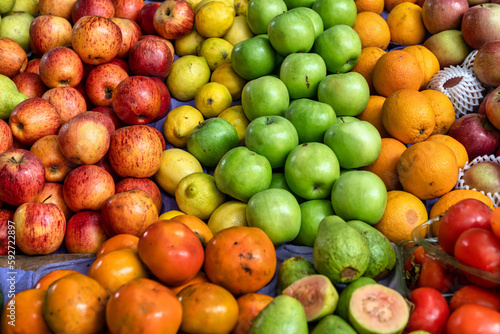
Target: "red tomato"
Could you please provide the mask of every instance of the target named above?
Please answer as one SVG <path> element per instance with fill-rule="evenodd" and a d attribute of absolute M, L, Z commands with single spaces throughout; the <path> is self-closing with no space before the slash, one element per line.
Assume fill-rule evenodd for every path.
<path fill-rule="evenodd" d="M 432 334 L 441 334 L 445 327 L 450 311 L 446 300 L 442 294 L 434 288 L 425 287 L 421 287 L 411 291 L 411 300 L 415 307 L 410 316 L 406 331 L 410 332 L 418 330 L 425 330 Z"/>
<path fill-rule="evenodd" d="M 443 215 L 440 221 L 439 228 L 438 241 L 440 245 L 446 253 L 453 255 L 455 243 L 461 233 L 466 230 L 473 227 L 477 227 L 491 230 L 490 218 L 492 210 L 488 205 L 476 199 L 470 198 L 466 198 L 452 205 Z"/>
<path fill-rule="evenodd" d="M 446 334 L 500 334 L 500 313 L 484 305 L 472 304 L 464 304 L 451 313 L 446 324 Z"/>
<path fill-rule="evenodd" d="M 451 290 L 453 286 L 453 275 L 441 264 L 435 260 L 427 258 L 422 264 L 419 276 L 418 277 L 418 287 L 428 287 L 433 288 L 443 293 Z"/>
<path fill-rule="evenodd" d="M 498 311 L 500 311 L 500 294 L 495 290 L 486 289 L 473 285 L 467 285 L 457 290 L 451 298 L 449 303 L 450 311 L 452 312 L 462 305 L 465 304 L 480 304 L 489 307 Z"/>
<path fill-rule="evenodd" d="M 480 228 L 470 228 L 462 233 L 457 240 L 454 251 L 456 259 L 469 265 L 482 270 L 500 275 L 500 241 L 491 231 Z M 472 275 L 466 275 L 471 282 L 484 287 L 492 287 L 496 285 L 495 283 L 488 281 Z"/>

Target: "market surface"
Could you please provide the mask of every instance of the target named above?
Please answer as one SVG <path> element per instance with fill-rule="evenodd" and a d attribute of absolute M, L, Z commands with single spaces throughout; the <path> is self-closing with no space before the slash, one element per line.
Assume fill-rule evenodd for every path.
<path fill-rule="evenodd" d="M 433 333 L 499 333 L 500 323 L 500 159 L 500 1 L 494 0 L 168 0 L 160 2 L 136 0 L 1 0 L 0 5 L 0 280 L 3 310 L 0 321 L 0 333 Z"/>

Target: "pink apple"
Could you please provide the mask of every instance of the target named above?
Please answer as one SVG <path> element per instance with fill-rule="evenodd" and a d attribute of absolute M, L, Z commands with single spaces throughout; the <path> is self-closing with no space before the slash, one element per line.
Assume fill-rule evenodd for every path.
<path fill-rule="evenodd" d="M 475 57 L 473 65 L 473 69 L 474 73 L 480 82 L 484 84 L 492 87 L 496 87 L 500 85 L 500 41 L 492 41 L 487 43 L 480 47 Z"/>
<path fill-rule="evenodd" d="M 0 74 L 4 75 L 10 78 L 12 78 L 16 75 L 25 71 L 27 65 L 28 59 L 27 55 L 25 51 L 18 42 L 10 38 L 6 37 L 0 37 Z"/>
<path fill-rule="evenodd" d="M 130 19 L 131 20 L 136 21 L 139 12 L 145 5 L 145 0 L 113 0 L 115 8 L 115 17 L 122 18 Z"/>
<path fill-rule="evenodd" d="M 500 4 L 490 3 L 486 3 L 484 4 L 476 5 L 469 8 L 463 15 L 461 26 L 463 37 L 467 44 L 474 49 L 478 49 L 488 42 L 498 40 L 500 39 Z"/>
<path fill-rule="evenodd" d="M 46 182 L 43 189 L 37 198 L 36 202 L 45 203 L 52 203 L 57 205 L 62 211 L 65 217 L 66 221 L 68 221 L 74 213 L 70 210 L 65 201 L 63 195 L 63 184 L 56 182 Z"/>
<path fill-rule="evenodd" d="M 156 77 L 151 77 L 156 83 L 160 89 L 162 93 L 162 97 L 160 109 L 157 116 L 153 120 L 152 122 L 155 122 L 163 118 L 168 112 L 170 108 L 171 102 L 171 97 L 168 88 L 165 83 L 165 82 Z"/>
<path fill-rule="evenodd" d="M 42 80 L 49 88 L 70 86 L 71 87 L 75 87 L 83 78 L 84 71 L 82 61 L 76 52 L 68 47 L 60 46 L 49 49 L 41 58 L 39 66 L 39 73 Z"/>
<path fill-rule="evenodd" d="M 0 119 L 0 154 L 12 148 L 13 143 L 13 139 L 12 132 L 8 123 L 3 120 Z"/>
<path fill-rule="evenodd" d="M 136 75 L 156 76 L 162 80 L 164 80 L 170 72 L 173 61 L 172 54 L 169 47 L 163 42 L 157 39 L 148 38 L 139 40 L 130 50 L 128 58 L 129 65 L 132 71 Z"/>
<path fill-rule="evenodd" d="M 39 139 L 31 146 L 30 151 L 38 156 L 44 165 L 45 171 L 45 180 L 48 182 L 63 182 L 68 173 L 77 166 L 68 160 L 62 153 L 59 146 L 58 135 L 48 135 Z"/>
<path fill-rule="evenodd" d="M 111 175 L 102 168 L 94 165 L 83 165 L 76 168 L 70 172 L 64 181 L 63 186 L 63 193 L 64 199 L 69 208 L 75 213 L 84 210 L 90 210 L 99 211 L 106 200 L 115 193 L 115 184 Z"/>
<path fill-rule="evenodd" d="M 120 82 L 116 88 L 112 97 L 112 107 L 118 117 L 124 122 L 131 125 L 148 124 L 156 117 L 160 109 L 162 97 L 161 90 L 155 82 L 147 76 L 140 75 L 137 75 L 126 78 Z"/>
<path fill-rule="evenodd" d="M 17 247 L 24 253 L 28 255 L 43 255 L 50 254 L 59 249 L 63 242 L 66 228 L 66 221 L 62 210 L 56 205 L 52 203 L 29 202 L 20 205 L 16 210 L 14 214 L 13 221 L 15 225 L 15 237 Z"/>
<path fill-rule="evenodd" d="M 82 95 L 76 88 L 70 87 L 57 87 L 50 89 L 43 94 L 42 99 L 46 100 L 52 104 L 57 110 L 61 117 L 61 125 L 77 115 L 87 111 L 87 105 L 85 99 Z"/>
<path fill-rule="evenodd" d="M 110 18 L 114 17 L 115 13 L 115 9 L 112 0 L 77 0 L 73 6 L 71 14 L 72 16 L 72 22 L 77 22 L 81 17 L 86 16 L 99 16 L 103 17 Z"/>
<path fill-rule="evenodd" d="M 126 124 L 118 118 L 112 108 L 108 107 L 100 106 L 92 109 L 92 111 L 98 112 L 107 115 L 112 121 L 116 130 L 117 129 L 126 126 Z"/>
<path fill-rule="evenodd" d="M 25 72 L 29 72 L 39 74 L 39 68 L 40 58 L 34 58 L 30 60 L 29 60 L 26 67 Z"/>
<path fill-rule="evenodd" d="M 93 105 L 98 106 L 104 106 L 109 107 L 112 103 L 112 97 L 115 90 L 119 83 L 129 76 L 125 70 L 119 66 L 110 63 L 106 63 L 97 66 L 90 72 L 85 84 L 85 89 L 89 98 Z"/>
<path fill-rule="evenodd" d="M 94 111 L 86 111 L 85 113 L 91 116 L 95 117 L 101 121 L 106 127 L 110 136 L 114 133 L 115 129 L 115 126 L 111 118 L 107 115 L 106 114 Z"/>
<path fill-rule="evenodd" d="M 27 72 L 26 71 L 18 74 L 12 78 L 19 92 L 23 93 L 25 95 L 29 98 L 40 97 L 49 89 L 43 82 L 39 74 L 35 73 Z"/>
<path fill-rule="evenodd" d="M 135 189 L 141 189 L 147 192 L 152 198 L 159 212 L 161 211 L 162 205 L 162 200 L 161 193 L 158 187 L 155 182 L 148 178 L 125 178 L 116 184 L 115 193 L 119 193 L 130 190 Z"/>
<path fill-rule="evenodd" d="M 81 211 L 72 216 L 67 222 L 66 231 L 64 241 L 66 248 L 69 253 L 96 253 L 99 248 L 108 238 L 107 234 L 105 233 L 101 223 L 101 213 L 94 211 Z"/>
<path fill-rule="evenodd" d="M 42 57 L 44 53 L 53 48 L 59 46 L 71 46 L 71 40 L 72 26 L 68 19 L 59 16 L 49 15 L 42 15 L 35 17 L 30 26 L 29 33 L 29 43 L 32 53 L 37 57 Z"/>
<path fill-rule="evenodd" d="M 139 25 L 144 35 L 152 34 L 155 35 L 157 34 L 153 21 L 155 12 L 161 3 L 159 2 L 150 2 L 145 5 L 139 12 L 136 21 Z"/>
<path fill-rule="evenodd" d="M 129 19 L 115 17 L 110 19 L 119 26 L 122 34 L 122 44 L 116 56 L 116 57 L 123 58 L 127 57 L 129 52 L 131 48 L 139 39 L 142 35 L 142 31 L 138 24 L 134 21 Z"/>
<path fill-rule="evenodd" d="M 12 226 L 11 229 L 15 226 L 8 222 L 13 222 L 14 211 L 9 209 L 0 209 L 0 256 L 8 255 L 9 251 L 9 245 L 11 251 L 15 252 L 15 244 L 13 234 L 9 239 L 9 226 Z M 9 241 L 10 238 L 10 243 Z"/>
<path fill-rule="evenodd" d="M 426 0 L 422 7 L 422 20 L 427 30 L 432 34 L 445 30 L 454 29 L 460 29 L 463 15 L 469 8 L 468 0 Z"/>
<path fill-rule="evenodd" d="M 188 2 L 184 0 L 165 0 L 158 8 L 154 14 L 153 23 L 158 35 L 170 40 L 179 38 L 187 34 L 192 30 L 194 23 L 194 10 Z"/>
<path fill-rule="evenodd" d="M 62 17 L 68 20 L 71 20 L 71 12 L 76 0 L 39 0 L 37 8 L 40 15 L 52 15 Z"/>
<path fill-rule="evenodd" d="M 53 104 L 41 98 L 30 98 L 19 103 L 13 110 L 9 120 L 9 124 L 14 138 L 26 145 L 30 146 L 39 139 L 47 135 L 57 134 L 61 124 L 61 117 Z"/>
<path fill-rule="evenodd" d="M 62 154 L 69 160 L 74 163 L 79 165 L 86 164 L 94 164 L 104 157 L 109 148 L 110 142 L 110 138 L 109 131 L 105 124 L 100 120 L 86 113 L 82 113 L 72 118 L 62 125 L 58 135 L 58 140 Z"/>

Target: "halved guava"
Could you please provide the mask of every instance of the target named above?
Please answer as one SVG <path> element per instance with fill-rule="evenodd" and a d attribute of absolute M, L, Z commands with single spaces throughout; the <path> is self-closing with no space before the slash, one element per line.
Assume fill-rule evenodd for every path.
<path fill-rule="evenodd" d="M 301 256 L 294 256 L 283 261 L 278 268 L 277 277 L 278 282 L 277 283 L 278 294 L 280 294 L 284 289 L 297 280 L 310 275 L 318 273 L 311 262 Z"/>

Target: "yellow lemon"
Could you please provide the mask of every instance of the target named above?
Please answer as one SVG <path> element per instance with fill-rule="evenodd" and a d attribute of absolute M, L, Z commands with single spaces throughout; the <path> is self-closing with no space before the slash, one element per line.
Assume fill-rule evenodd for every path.
<path fill-rule="evenodd" d="M 209 2 L 216 1 L 220 1 L 224 3 L 228 6 L 231 7 L 235 7 L 235 0 L 200 0 L 202 1 L 198 1 L 197 5 L 193 8 L 195 13 L 196 14 L 202 6 Z"/>
<path fill-rule="evenodd" d="M 189 105 L 183 105 L 173 109 L 168 113 L 164 122 L 164 134 L 167 141 L 177 147 L 186 147 L 187 139 L 192 130 L 200 123 L 204 121 L 204 118 L 201 112 L 195 108 Z"/>
<path fill-rule="evenodd" d="M 239 144 L 243 144 L 245 137 L 245 132 L 247 127 L 250 122 L 246 116 L 243 110 L 242 106 L 233 106 L 226 109 L 217 116 L 223 118 L 230 122 L 236 129 L 238 134 Z"/>
<path fill-rule="evenodd" d="M 192 173 L 199 172 L 203 172 L 203 168 L 197 159 L 190 153 L 184 150 L 176 148 L 173 148 L 163 151 L 160 163 L 160 167 L 154 176 L 156 181 L 160 187 L 170 195 L 174 196 L 176 187 L 181 179 Z"/>
<path fill-rule="evenodd" d="M 212 72 L 210 81 L 220 83 L 226 86 L 231 94 L 233 101 L 240 100 L 243 88 L 247 82 L 247 80 L 238 75 L 233 69 L 232 64 L 223 64 L 219 66 Z"/>
<path fill-rule="evenodd" d="M 238 16 L 244 16 L 246 17 L 248 5 L 249 0 L 235 0 L 234 3 L 234 5 L 237 17 Z"/>
<path fill-rule="evenodd" d="M 215 117 L 219 115 L 222 111 L 228 108 L 232 105 L 232 98 L 230 93 L 226 86 L 222 84 L 214 82 L 209 82 L 201 87 L 195 94 L 195 105 L 198 110 L 202 113 L 205 118 Z"/>
<path fill-rule="evenodd" d="M 211 71 L 215 70 L 219 65 L 224 64 L 231 63 L 231 53 L 234 45 L 224 39 L 215 37 L 205 39 L 198 50 L 198 56 L 206 57 L 205 58 Z"/>
<path fill-rule="evenodd" d="M 176 54 L 180 57 L 187 55 L 197 55 L 202 43 L 206 38 L 200 35 L 194 27 L 188 34 L 182 36 L 174 41 L 174 46 Z"/>
<path fill-rule="evenodd" d="M 225 3 L 220 1 L 210 1 L 200 6 L 195 15 L 195 24 L 196 28 L 201 35 L 207 37 L 222 37 L 231 27 L 234 21 L 235 15 L 235 11 L 234 7 L 229 6 Z"/>
<path fill-rule="evenodd" d="M 246 16 L 235 16 L 233 24 L 230 28 L 222 38 L 228 41 L 233 45 L 235 45 L 240 42 L 254 37 L 253 33 L 250 29 L 247 22 Z"/>
<path fill-rule="evenodd" d="M 234 200 L 232 200 L 222 204 L 213 212 L 208 221 L 207 224 L 212 233 L 215 234 L 223 229 L 228 228 L 234 226 L 248 226 L 246 218 L 246 209 L 247 205 L 246 203 Z"/>
<path fill-rule="evenodd" d="M 168 220 L 174 217 L 181 215 L 185 215 L 186 214 L 182 212 L 177 210 L 171 210 L 164 213 L 159 216 L 158 220 Z"/>
<path fill-rule="evenodd" d="M 212 214 L 221 204 L 225 202 L 226 195 L 219 190 L 216 185 L 214 176 L 203 172 L 197 172 L 185 176 L 179 183 L 175 191 L 175 199 L 180 209 L 188 215 L 192 215 L 202 220 L 208 219 Z"/>
<path fill-rule="evenodd" d="M 205 58 L 193 55 L 187 55 L 179 58 L 172 64 L 171 70 L 166 80 L 166 84 L 172 97 L 180 101 L 189 101 L 193 99 L 198 88 L 209 82 L 211 71 Z"/>

